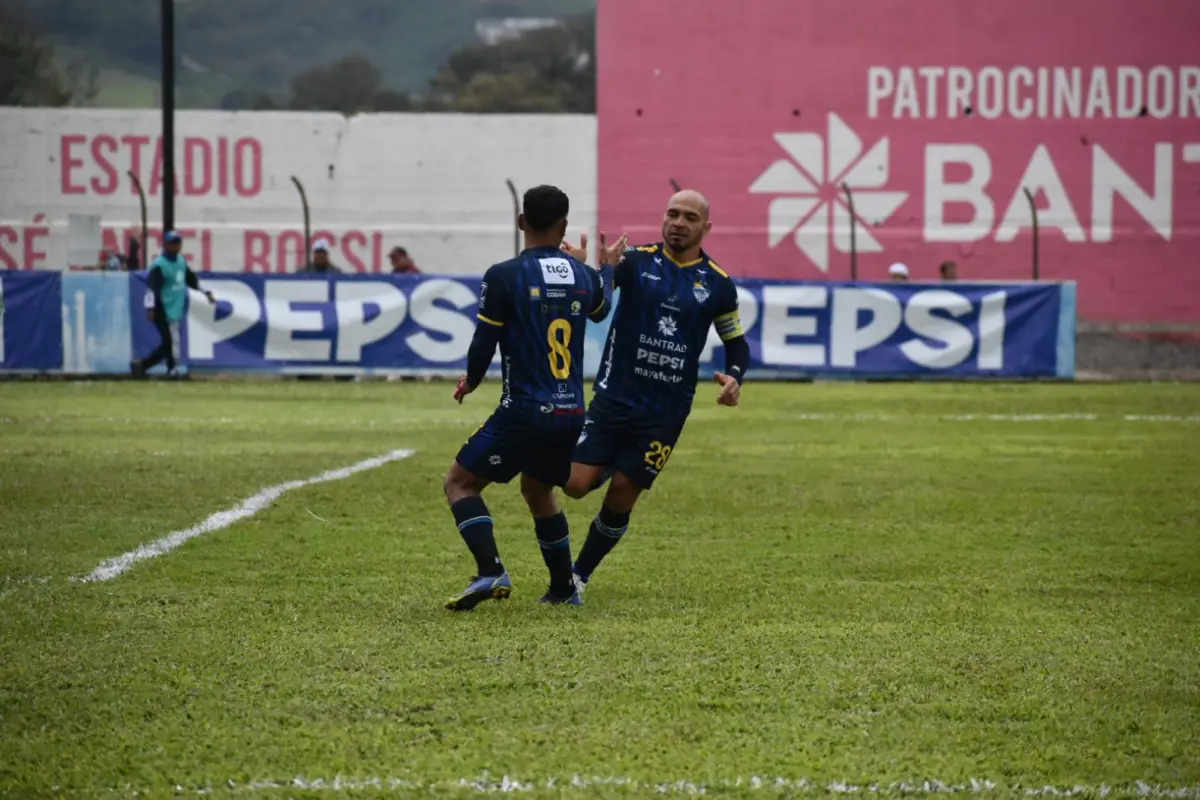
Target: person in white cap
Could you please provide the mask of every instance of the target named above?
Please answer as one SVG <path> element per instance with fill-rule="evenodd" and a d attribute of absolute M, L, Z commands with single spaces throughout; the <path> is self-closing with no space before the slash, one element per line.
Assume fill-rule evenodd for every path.
<path fill-rule="evenodd" d="M 898 262 L 893 264 L 889 267 L 888 272 L 891 281 L 896 282 L 907 282 L 909 279 L 909 270 L 905 264 Z"/>
<path fill-rule="evenodd" d="M 313 246 L 311 264 L 298 270 L 302 274 L 338 274 L 343 271 L 331 263 L 329 256 L 331 244 L 327 239 L 322 238 L 316 241 Z"/>

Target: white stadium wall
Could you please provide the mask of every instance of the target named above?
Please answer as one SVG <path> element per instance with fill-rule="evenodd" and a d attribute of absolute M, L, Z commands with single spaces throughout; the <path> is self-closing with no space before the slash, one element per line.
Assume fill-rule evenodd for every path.
<path fill-rule="evenodd" d="M 333 261 L 347 271 L 389 272 L 386 254 L 395 245 L 405 246 L 424 272 L 462 275 L 478 274 L 513 251 L 513 209 L 506 178 L 521 191 L 539 183 L 554 183 L 570 194 L 572 234 L 596 227 L 596 117 L 577 115 L 512 115 L 369 114 L 348 118 L 331 113 L 185 111 L 178 114 L 176 125 L 176 226 L 186 237 L 185 251 L 196 268 L 208 271 L 290 272 L 303 262 L 303 217 L 293 175 L 302 181 L 309 199 L 313 235 L 334 241 Z M 152 251 L 162 221 L 160 118 L 158 111 L 0 109 L 0 269 L 62 269 L 68 266 L 67 227 L 70 215 L 99 215 L 106 247 L 127 251 L 127 240 L 140 232 L 140 205 L 128 171 L 137 174 L 147 194 Z"/>

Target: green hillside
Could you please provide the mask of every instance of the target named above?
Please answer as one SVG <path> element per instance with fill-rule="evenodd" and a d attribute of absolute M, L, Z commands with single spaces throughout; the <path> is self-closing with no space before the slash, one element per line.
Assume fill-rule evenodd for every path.
<path fill-rule="evenodd" d="M 217 107 L 228 93 L 241 89 L 283 94 L 293 76 L 350 55 L 362 55 L 379 66 L 386 87 L 405 92 L 423 92 L 441 64 L 456 48 L 479 42 L 475 28 L 477 20 L 516 17 L 566 17 L 595 11 L 595 0 L 176 0 L 177 48 L 183 64 L 179 74 L 178 103 L 185 107 Z M 157 79 L 160 61 L 158 0 L 17 0 L 36 20 L 58 48 L 60 61 L 79 59 L 99 70 L 95 105 L 114 107 L 150 106 L 157 102 Z"/>

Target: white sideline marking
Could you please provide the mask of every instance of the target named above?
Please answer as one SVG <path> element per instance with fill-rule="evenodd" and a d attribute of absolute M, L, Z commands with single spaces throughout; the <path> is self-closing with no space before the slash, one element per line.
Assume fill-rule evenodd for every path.
<path fill-rule="evenodd" d="M 940 419 L 955 421 L 974 421 L 978 420 L 1023 422 L 1030 421 L 1086 420 L 1091 421 L 1099 419 L 1098 415 L 1083 413 L 1041 414 L 968 414 L 942 415 Z"/>
<path fill-rule="evenodd" d="M 976 414 L 975 413 L 934 415 L 928 418 L 944 421 L 993 421 L 1016 422 L 1078 421 L 1174 422 L 1183 423 L 1200 422 L 1200 415 L 1139 415 L 1131 414 L 1104 416 L 1095 413 L 1025 414 Z M 829 413 L 801 413 L 789 416 L 792 420 L 811 421 L 840 420 L 869 421 L 887 421 L 923 418 L 921 414 L 901 415 L 866 413 L 851 414 Z"/>
<path fill-rule="evenodd" d="M 269 506 L 282 495 L 291 490 L 326 482 L 341 480 L 360 472 L 376 468 L 391 462 L 407 458 L 415 454 L 415 450 L 397 450 L 347 466 L 328 471 L 312 478 L 287 482 L 263 489 L 234 508 L 215 513 L 199 524 L 187 529 L 173 532 L 159 539 L 116 557 L 106 560 L 86 576 L 78 579 L 84 582 L 106 581 L 118 577 L 139 561 L 147 560 L 170 552 L 191 539 L 229 526 L 240 520 L 250 517 Z"/>
<path fill-rule="evenodd" d="M 526 781 L 505 776 L 495 777 L 485 773 L 482 778 L 432 781 L 407 778 L 372 778 L 354 779 L 337 776 L 331 779 L 298 777 L 280 781 L 268 780 L 239 784 L 231 780 L 218 788 L 223 792 L 254 792 L 284 789 L 333 792 L 375 790 L 458 791 L 480 794 L 579 789 L 615 786 L 645 793 L 699 795 L 736 789 L 775 793 L 907 795 L 962 794 L 1045 796 L 1069 796 L 1185 798 L 1200 798 L 1200 786 L 1173 786 L 1141 781 L 1125 785 L 1089 784 L 1024 786 L 1019 784 L 1003 785 L 990 780 L 971 778 L 964 782 L 946 782 L 935 780 L 856 783 L 839 781 L 821 782 L 804 779 L 757 777 L 717 780 L 704 783 L 685 780 L 665 781 L 645 781 L 623 777 L 575 776 L 561 779 L 549 778 Z M 212 786 L 189 789 L 176 785 L 176 793 L 192 792 L 203 795 L 215 791 Z"/>
<path fill-rule="evenodd" d="M 262 418 L 204 417 L 110 417 L 98 418 L 80 417 L 72 418 L 32 417 L 20 420 L 10 417 L 0 417 L 0 424 L 55 424 L 64 423 L 89 424 L 97 421 L 112 424 L 140 425 L 153 424 L 229 425 L 261 425 Z M 359 419 L 345 419 L 330 417 L 287 420 L 288 425 L 325 426 L 334 425 L 338 426 L 393 427 L 400 425 L 440 426 L 463 427 L 478 423 L 473 417 L 414 417 Z"/>

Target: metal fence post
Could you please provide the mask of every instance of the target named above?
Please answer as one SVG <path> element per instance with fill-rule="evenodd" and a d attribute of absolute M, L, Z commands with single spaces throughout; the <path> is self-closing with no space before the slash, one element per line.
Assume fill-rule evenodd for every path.
<path fill-rule="evenodd" d="M 1033 194 L 1025 187 L 1021 187 L 1030 206 L 1032 221 L 1032 278 L 1034 282 L 1040 280 L 1039 245 L 1040 234 L 1039 225 L 1039 215 Z"/>
<path fill-rule="evenodd" d="M 304 258 L 306 269 L 311 269 L 311 250 L 312 246 L 311 239 L 310 214 L 309 206 L 304 188 L 301 182 L 294 174 L 291 178 L 293 183 L 296 187 L 300 196 L 303 212 L 305 249 Z"/>
<path fill-rule="evenodd" d="M 844 191 L 849 209 L 850 219 L 850 272 L 852 281 L 858 281 L 856 234 L 856 227 L 857 221 L 851 189 L 847 184 L 843 183 L 841 187 Z"/>
<path fill-rule="evenodd" d="M 514 258 L 520 255 L 521 249 L 521 238 L 518 220 L 520 213 L 520 203 L 517 190 L 514 183 L 510 178 L 505 181 L 511 196 L 513 208 L 513 236 Z"/>
<path fill-rule="evenodd" d="M 141 236 L 139 258 L 140 263 L 133 266 L 137 270 L 141 270 L 148 261 L 146 254 L 146 249 L 148 241 L 148 213 L 146 197 L 144 190 L 138 178 L 131 169 L 128 174 L 139 196 L 141 217 Z"/>

